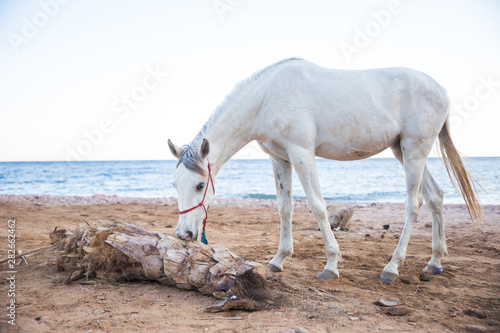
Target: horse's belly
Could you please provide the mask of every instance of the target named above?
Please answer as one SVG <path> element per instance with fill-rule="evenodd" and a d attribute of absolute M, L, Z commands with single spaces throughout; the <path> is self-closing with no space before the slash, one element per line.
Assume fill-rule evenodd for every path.
<path fill-rule="evenodd" d="M 341 147 L 336 144 L 328 143 L 323 143 L 316 147 L 315 154 L 318 157 L 329 159 L 342 161 L 357 160 L 367 158 L 375 155 L 381 152 L 386 149 L 390 145 L 383 145 L 375 149 L 372 147 Z"/>
<path fill-rule="evenodd" d="M 388 122 L 382 127 L 368 126 L 353 126 L 349 125 L 343 126 L 333 126 L 329 128 L 319 129 L 316 138 L 316 147 L 315 152 L 316 156 L 328 159 L 341 160 L 355 160 L 367 158 L 381 152 L 392 145 L 398 139 L 400 131 L 395 122 Z"/>
<path fill-rule="evenodd" d="M 355 160 L 367 158 L 383 151 L 397 140 L 401 132 L 401 128 L 398 122 L 399 117 L 392 110 L 370 109 L 343 110 L 339 108 L 303 108 L 295 107 L 288 110 L 285 114 L 281 113 L 269 115 L 263 119 L 257 141 L 261 142 L 264 151 L 269 154 L 287 160 L 289 159 L 289 147 L 298 146 L 313 152 L 319 157 L 336 160 Z"/>

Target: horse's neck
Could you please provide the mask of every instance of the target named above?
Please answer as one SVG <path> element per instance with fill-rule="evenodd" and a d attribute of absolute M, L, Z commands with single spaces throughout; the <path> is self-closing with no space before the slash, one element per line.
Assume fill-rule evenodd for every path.
<path fill-rule="evenodd" d="M 256 138 L 252 130 L 257 114 L 259 111 L 260 101 L 262 97 L 257 91 L 261 89 L 253 89 L 253 87 L 246 87 L 246 89 L 252 89 L 252 91 L 248 91 L 239 95 L 224 105 L 224 108 L 216 118 L 208 122 L 193 141 L 194 145 L 199 145 L 204 137 L 209 141 L 210 147 L 209 159 L 214 175 L 216 175 L 220 169 L 230 158 L 251 141 Z"/>

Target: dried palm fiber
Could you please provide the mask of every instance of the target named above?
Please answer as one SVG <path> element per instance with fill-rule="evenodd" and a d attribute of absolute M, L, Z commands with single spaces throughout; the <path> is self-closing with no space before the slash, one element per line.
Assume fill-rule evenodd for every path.
<path fill-rule="evenodd" d="M 267 267 L 257 262 L 245 260 L 224 247 L 210 247 L 200 243 L 183 241 L 173 236 L 151 232 L 139 226 L 129 223 L 108 223 L 98 222 L 91 225 L 65 229 L 56 229 L 50 234 L 51 240 L 57 247 L 57 265 L 59 270 L 72 271 L 71 279 L 75 280 L 84 277 L 90 278 L 98 275 L 116 280 L 153 280 L 183 289 L 192 290 L 196 289 L 204 294 L 213 295 L 218 298 L 245 298 L 264 303 L 267 297 L 266 288 L 266 279 L 273 277 Z"/>

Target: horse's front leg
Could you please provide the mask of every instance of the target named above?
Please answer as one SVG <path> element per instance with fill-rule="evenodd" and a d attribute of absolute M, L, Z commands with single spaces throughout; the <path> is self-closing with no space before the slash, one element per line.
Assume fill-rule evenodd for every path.
<path fill-rule="evenodd" d="M 275 257 L 269 262 L 269 268 L 274 272 L 283 271 L 283 263 L 287 257 L 290 257 L 293 253 L 292 226 L 293 201 L 292 198 L 292 165 L 287 161 L 273 157 L 269 157 L 272 163 L 273 171 L 275 177 L 277 200 L 281 225 L 279 249 Z"/>
<path fill-rule="evenodd" d="M 338 244 L 331 229 L 327 216 L 326 206 L 322 196 L 317 173 L 314 154 L 301 147 L 295 147 L 295 149 L 290 148 L 290 154 L 292 161 L 294 167 L 300 180 L 307 198 L 310 209 L 318 223 L 324 239 L 327 259 L 326 265 L 323 271 L 316 277 L 322 279 L 337 279 L 339 275 L 337 267 L 337 263 L 341 256 Z"/>

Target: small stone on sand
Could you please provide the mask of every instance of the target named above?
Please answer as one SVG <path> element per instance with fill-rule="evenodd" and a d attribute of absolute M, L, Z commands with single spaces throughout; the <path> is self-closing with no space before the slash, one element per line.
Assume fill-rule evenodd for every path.
<path fill-rule="evenodd" d="M 415 275 L 404 275 L 406 276 L 401 276 L 400 279 L 403 283 L 408 284 L 418 284 L 420 282 L 419 278 Z"/>
<path fill-rule="evenodd" d="M 412 312 L 412 310 L 404 307 L 390 307 L 392 308 L 388 308 L 385 313 L 392 316 L 403 316 L 411 312 Z"/>
<path fill-rule="evenodd" d="M 427 282 L 431 280 L 432 278 L 429 274 L 425 273 L 421 273 L 419 277 L 420 281 L 424 281 Z"/>
<path fill-rule="evenodd" d="M 485 326 L 479 325 L 473 325 L 469 324 L 465 325 L 466 332 L 476 332 L 480 333 L 483 332 L 487 332 L 488 330 Z"/>
<path fill-rule="evenodd" d="M 401 303 L 395 300 L 389 301 L 381 299 L 379 299 L 373 303 L 376 305 L 387 307 L 392 307 L 400 304 Z"/>

